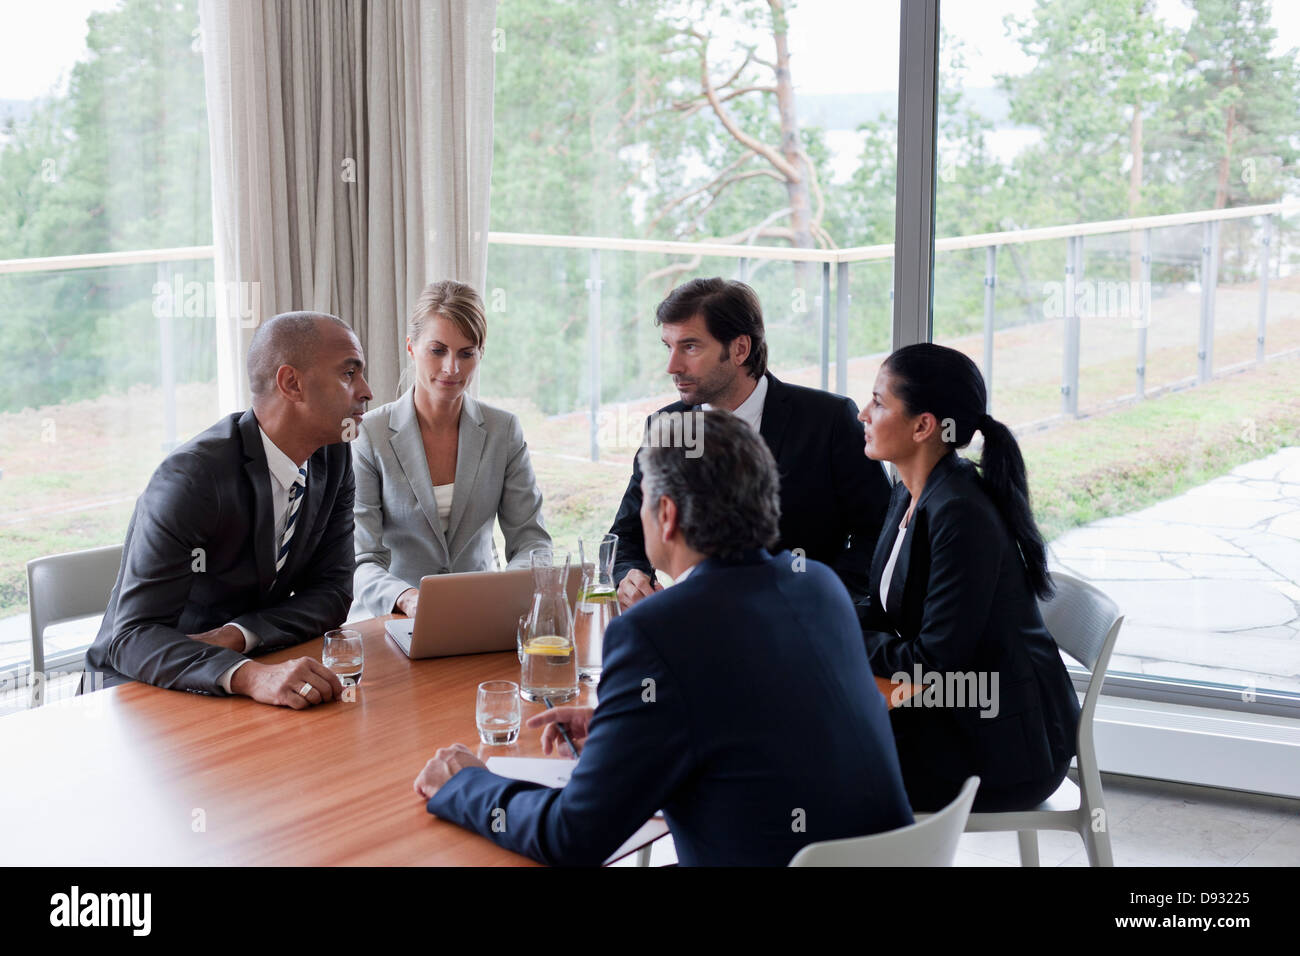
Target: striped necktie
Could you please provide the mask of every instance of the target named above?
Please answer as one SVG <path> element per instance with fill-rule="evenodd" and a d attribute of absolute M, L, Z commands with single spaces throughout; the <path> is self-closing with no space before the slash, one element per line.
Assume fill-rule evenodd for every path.
<path fill-rule="evenodd" d="M 277 578 L 287 559 L 290 550 L 297 517 L 305 490 L 306 474 L 305 467 L 298 469 L 298 474 L 289 490 L 289 504 L 285 528 L 281 536 L 276 559 L 276 572 Z"/>

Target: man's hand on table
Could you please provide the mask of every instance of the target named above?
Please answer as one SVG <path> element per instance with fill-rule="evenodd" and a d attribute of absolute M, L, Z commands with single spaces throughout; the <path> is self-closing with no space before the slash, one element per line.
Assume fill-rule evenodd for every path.
<path fill-rule="evenodd" d="M 486 765 L 467 747 L 459 742 L 448 747 L 440 748 L 433 758 L 429 760 L 414 782 L 414 789 L 426 802 L 458 772 L 469 767 L 482 767 Z"/>
<path fill-rule="evenodd" d="M 651 577 L 644 572 L 635 568 L 628 571 L 618 586 L 617 595 L 621 609 L 626 610 L 645 598 L 653 595 L 654 591 L 661 589 L 657 579 Z"/>
<path fill-rule="evenodd" d="M 224 626 L 200 633 L 188 635 L 191 639 L 243 653 L 245 647 L 245 641 L 244 632 L 231 623 Z"/>
<path fill-rule="evenodd" d="M 343 686 L 338 677 L 318 660 L 307 656 L 276 664 L 261 664 L 253 660 L 238 667 L 231 678 L 231 693 L 251 697 L 258 702 L 301 710 L 342 696 Z"/>
<path fill-rule="evenodd" d="M 549 756 L 553 749 L 565 749 L 557 724 L 564 723 L 574 745 L 580 753 L 589 730 L 589 725 L 594 709 L 589 706 L 567 705 L 552 708 L 531 717 L 526 721 L 527 727 L 544 727 L 541 737 L 543 753 Z"/>

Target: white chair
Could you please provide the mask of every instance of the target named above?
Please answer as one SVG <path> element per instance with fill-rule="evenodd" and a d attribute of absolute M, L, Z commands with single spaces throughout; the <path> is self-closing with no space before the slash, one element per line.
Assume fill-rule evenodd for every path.
<path fill-rule="evenodd" d="M 951 866 L 979 783 L 979 777 L 971 776 L 965 783 L 956 798 L 945 808 L 910 825 L 873 835 L 814 843 L 803 847 L 788 864 L 792 867 L 823 867 Z"/>
<path fill-rule="evenodd" d="M 1123 619 L 1115 603 L 1095 586 L 1063 573 L 1051 574 L 1056 590 L 1052 598 L 1039 604 L 1044 621 L 1059 647 L 1089 670 L 1090 676 L 1081 711 L 1077 734 L 1077 770 L 1081 787 L 1067 777 L 1055 793 L 1040 805 L 1030 810 L 971 814 L 965 827 L 968 832 L 1018 832 L 1021 866 L 1039 866 L 1037 830 L 1076 831 L 1083 840 L 1091 866 L 1113 867 L 1113 858 L 1093 734 L 1093 718 L 1107 668 Z"/>
<path fill-rule="evenodd" d="M 45 672 L 44 631 L 52 625 L 105 612 L 117 576 L 124 548 L 120 544 L 105 547 L 37 558 L 26 563 L 27 570 L 33 682 L 31 706 L 38 707 L 44 703 Z"/>

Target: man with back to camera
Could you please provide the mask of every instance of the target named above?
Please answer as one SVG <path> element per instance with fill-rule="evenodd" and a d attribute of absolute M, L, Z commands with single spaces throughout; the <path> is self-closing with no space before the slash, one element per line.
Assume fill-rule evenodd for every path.
<path fill-rule="evenodd" d="M 301 709 L 333 699 L 343 693 L 339 679 L 315 659 L 303 657 L 270 666 L 244 655 L 291 645 L 319 636 L 344 621 L 351 599 L 353 573 L 353 479 L 348 438 L 372 397 L 364 377 L 364 355 L 356 336 L 341 319 L 318 312 L 292 312 L 274 316 L 255 331 L 247 357 L 252 407 L 226 417 L 166 457 L 137 501 L 125 540 L 121 568 L 98 635 L 87 654 L 87 673 L 102 671 L 107 687 L 132 679 L 162 687 L 211 694 L 240 694 L 265 703 Z"/>
<path fill-rule="evenodd" d="M 744 283 L 703 277 L 677 286 L 657 308 L 656 319 L 669 354 L 667 369 L 681 398 L 659 412 L 682 412 L 698 406 L 732 411 L 761 435 L 778 463 L 781 487 L 778 550 L 800 549 L 803 555 L 830 565 L 856 600 L 866 599 L 871 558 L 890 501 L 891 487 L 881 466 L 860 454 L 864 431 L 853 399 L 780 381 L 768 371 L 761 306 L 753 289 Z M 614 574 L 621 606 L 626 609 L 658 588 L 654 566 L 647 556 L 639 522 L 641 473 L 635 459 L 632 476 L 610 531 L 619 536 Z"/>
<path fill-rule="evenodd" d="M 860 627 L 849 594 L 828 566 L 764 550 L 778 537 L 778 478 L 772 454 L 752 428 L 727 411 L 696 412 L 698 448 L 651 440 L 638 454 L 644 488 L 640 519 L 650 559 L 674 577 L 673 586 L 609 622 L 597 708 L 563 706 L 532 716 L 528 726 L 543 727 L 542 748 L 549 754 L 558 740 L 557 722 L 564 722 L 582 755 L 566 788 L 556 789 L 494 776 L 463 743 L 440 749 L 414 783 L 429 812 L 482 834 L 507 848 L 553 865 L 598 865 L 662 807 L 682 865 L 784 865 L 808 843 L 880 832 L 912 823 L 883 696 L 876 691 L 862 648 Z M 670 416 L 655 416 L 649 428 L 670 435 Z"/>

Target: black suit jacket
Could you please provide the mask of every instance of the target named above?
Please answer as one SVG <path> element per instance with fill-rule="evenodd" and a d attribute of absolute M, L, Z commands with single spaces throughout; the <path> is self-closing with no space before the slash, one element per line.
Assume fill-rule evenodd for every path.
<path fill-rule="evenodd" d="M 839 575 L 855 600 L 867 595 L 869 563 L 890 497 L 890 485 L 880 465 L 864 456 L 864 428 L 857 418 L 858 409 L 852 399 L 815 389 L 782 383 L 769 372 L 760 432 L 776 460 L 780 476 L 780 518 L 777 550 L 801 549 L 806 557 L 829 565 Z M 616 584 L 634 567 L 654 577 L 646 552 L 640 518 L 642 472 L 635 457 L 632 475 L 610 531 L 619 537 L 614 573 Z M 693 407 L 677 401 L 658 411 L 687 411 Z"/>
<path fill-rule="evenodd" d="M 870 605 L 858 607 L 873 673 L 915 681 L 917 673 L 997 675 L 996 716 L 983 717 L 979 706 L 950 706 L 910 706 L 890 711 L 900 747 L 923 756 L 936 775 L 946 773 L 956 787 L 969 773 L 981 776 L 981 790 L 1013 790 L 1019 785 L 1051 777 L 1075 752 L 1079 703 L 1053 637 L 1045 627 L 1022 558 L 1007 525 L 983 487 L 974 464 L 952 452 L 939 461 L 928 478 L 904 538 L 891 580 L 884 612 L 880 607 L 880 580 L 911 498 L 904 484 L 898 483 L 871 568 Z"/>
<path fill-rule="evenodd" d="M 309 458 L 306 493 L 297 518 L 290 552 L 278 579 L 275 572 L 275 533 L 269 472 L 257 421 L 251 409 L 229 416 L 171 453 L 158 467 L 137 503 L 127 531 L 121 568 L 99 632 L 86 657 L 88 671 L 102 671 L 106 687 L 130 678 L 163 687 L 223 695 L 218 679 L 244 655 L 186 637 L 233 622 L 245 626 L 260 638 L 259 653 L 310 639 L 343 622 L 350 606 L 355 562 L 353 547 L 353 479 L 350 449 L 343 443 L 322 447 Z"/>
<path fill-rule="evenodd" d="M 790 554 L 756 551 L 738 560 L 705 559 L 685 580 L 638 603 L 607 626 L 599 698 L 582 755 L 566 788 L 553 789 L 500 777 L 478 767 L 460 771 L 427 802 L 429 812 L 479 832 L 503 846 L 553 865 L 598 865 L 656 811 L 663 809 L 682 865 L 784 865 L 807 843 L 879 832 L 912 823 L 883 698 L 870 677 L 853 606 L 843 586 L 826 566 L 811 561 L 798 571 Z"/>

